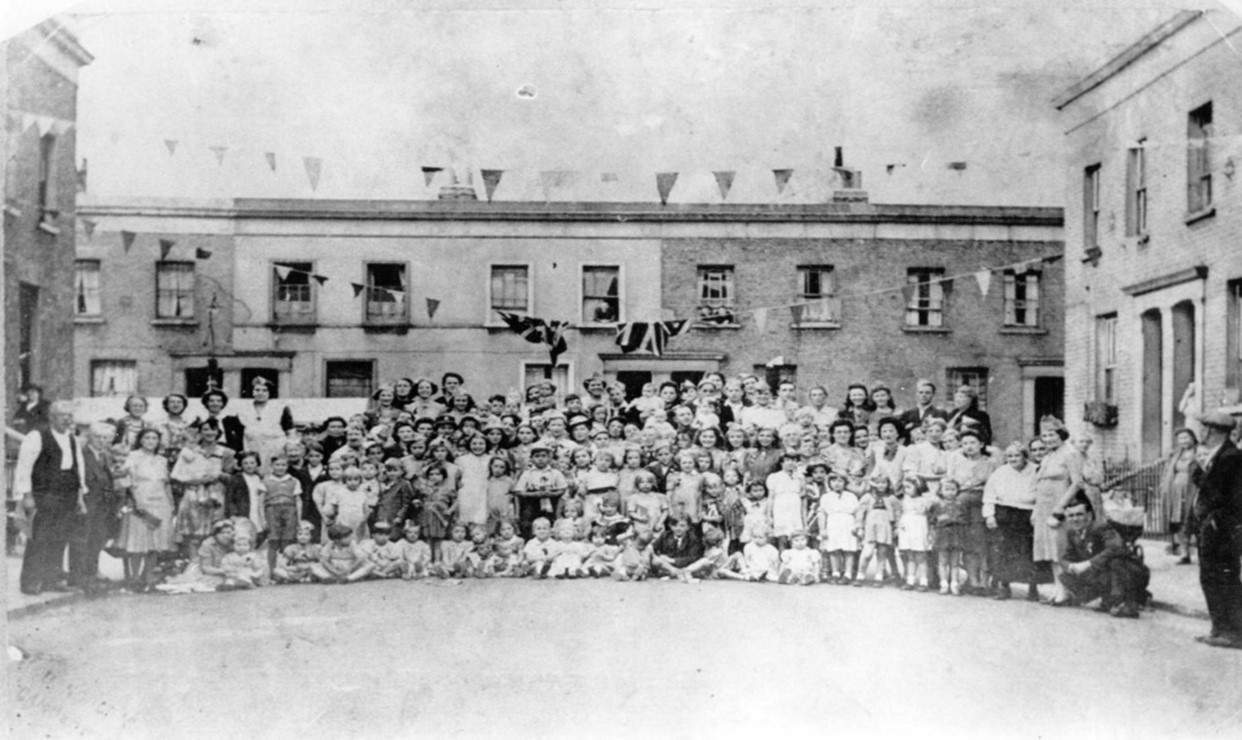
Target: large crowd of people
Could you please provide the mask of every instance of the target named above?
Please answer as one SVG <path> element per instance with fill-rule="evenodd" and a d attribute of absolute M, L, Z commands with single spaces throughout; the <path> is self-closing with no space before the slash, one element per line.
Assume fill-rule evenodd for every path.
<path fill-rule="evenodd" d="M 278 584 L 491 577 L 721 580 L 886 587 L 951 595 L 1011 598 L 1011 584 L 1026 584 L 1026 598 L 1057 606 L 1094 601 L 1115 617 L 1136 617 L 1146 597 L 1147 571 L 1133 543 L 1137 533 L 1106 518 L 1100 466 L 1088 455 L 1089 435 L 1072 440 L 1062 421 L 1046 416 L 1035 439 L 998 442 L 971 386 L 957 387 L 949 409 L 937 406 L 935 384 L 920 380 L 911 406 L 901 409 L 888 387 L 851 385 L 838 409 L 822 385 L 801 392 L 788 381 L 771 390 L 761 378 L 708 373 L 697 383 L 647 385 L 631 399 L 624 385 L 593 375 L 579 393 L 561 394 L 547 381 L 515 393 L 473 398 L 460 374 L 449 372 L 439 380 L 402 378 L 375 391 L 366 412 L 309 427 L 258 378 L 251 398 L 234 404 L 218 389 L 203 396 L 204 416 L 187 419 L 187 398 L 174 393 L 163 400 L 165 419 L 149 423 L 145 399 L 130 397 L 116 420 L 91 424 L 83 442 L 74 436 L 71 404 L 51 404 L 47 425 L 28 434 L 19 454 L 16 488 L 35 515 L 22 575 L 23 591 L 97 586 L 101 551 L 125 558 L 125 589 L 141 592 L 215 591 Z M 1208 470 L 1213 450 L 1197 445 L 1187 459 Z M 64 548 L 70 548 L 69 584 L 62 583 Z M 1176 477 L 1191 469 L 1189 463 L 1171 466 Z"/>

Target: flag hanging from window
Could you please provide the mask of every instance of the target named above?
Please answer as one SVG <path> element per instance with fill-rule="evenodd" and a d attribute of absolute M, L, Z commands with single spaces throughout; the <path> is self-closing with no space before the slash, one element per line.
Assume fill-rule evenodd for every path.
<path fill-rule="evenodd" d="M 645 352 L 657 356 L 661 356 L 669 338 L 682 335 L 689 329 L 690 323 L 687 319 L 663 322 L 634 322 L 618 324 L 615 342 L 623 354 L 638 352 Z"/>
<path fill-rule="evenodd" d="M 508 327 L 528 342 L 536 344 L 543 344 L 548 346 L 552 368 L 556 366 L 559 356 L 568 350 L 563 333 L 569 322 L 561 321 L 546 321 L 539 318 L 522 316 L 500 311 L 497 312 Z"/>

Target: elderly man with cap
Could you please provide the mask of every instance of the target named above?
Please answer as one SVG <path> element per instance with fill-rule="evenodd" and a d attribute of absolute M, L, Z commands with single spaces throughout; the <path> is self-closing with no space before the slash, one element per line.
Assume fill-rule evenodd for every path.
<path fill-rule="evenodd" d="M 1230 436 L 1236 425 L 1236 420 L 1224 411 L 1212 411 L 1199 418 L 1205 430 L 1201 471 L 1197 481 L 1199 492 L 1196 504 L 1196 513 L 1200 526 L 1200 579 L 1212 625 L 1210 634 L 1195 639 L 1211 646 L 1242 649 L 1242 502 L 1242 452 L 1233 443 Z"/>
<path fill-rule="evenodd" d="M 70 401 L 57 401 L 51 405 L 49 412 L 49 426 L 31 432 L 22 440 L 15 472 L 14 491 L 21 498 L 28 517 L 33 517 L 30 539 L 27 543 L 20 578 L 21 593 L 36 595 L 45 590 L 65 591 L 67 587 L 60 584 L 66 548 L 79 520 L 78 515 L 87 513 L 84 499 L 87 489 L 81 445 L 73 434 L 73 407 Z"/>

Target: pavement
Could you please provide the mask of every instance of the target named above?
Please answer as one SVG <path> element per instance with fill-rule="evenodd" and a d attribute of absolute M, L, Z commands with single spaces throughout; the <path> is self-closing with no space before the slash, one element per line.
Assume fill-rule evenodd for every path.
<path fill-rule="evenodd" d="M 1198 580 L 1199 572 L 1197 559 L 1192 565 L 1178 565 L 1179 557 L 1166 553 L 1167 541 L 1141 540 L 1145 561 L 1151 571 L 1150 590 L 1153 594 L 1152 609 L 1194 618 L 1209 619 Z M 37 596 L 22 594 L 19 588 L 21 556 L 7 556 L 6 560 L 7 572 L 5 612 L 9 620 L 38 613 L 50 608 L 70 604 L 87 598 L 80 590 L 63 593 L 44 593 Z M 121 560 L 102 554 L 100 564 L 100 576 L 115 581 L 123 580 L 123 568 Z M 110 592 L 98 598 L 109 597 L 117 592 Z"/>

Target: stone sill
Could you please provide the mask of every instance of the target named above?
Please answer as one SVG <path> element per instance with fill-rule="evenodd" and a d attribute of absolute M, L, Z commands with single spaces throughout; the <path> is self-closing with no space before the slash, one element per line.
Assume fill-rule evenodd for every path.
<path fill-rule="evenodd" d="M 839 330 L 843 327 L 840 322 L 803 322 L 801 323 L 790 323 L 790 328 L 794 330 Z"/>
<path fill-rule="evenodd" d="M 196 319 L 155 319 L 151 321 L 151 325 L 156 327 L 177 328 L 191 328 L 199 326 L 199 321 Z"/>
<path fill-rule="evenodd" d="M 1185 225 L 1190 225 L 1208 218 L 1215 216 L 1216 210 L 1214 206 L 1205 209 L 1189 213 L 1184 217 L 1184 221 Z"/>
<path fill-rule="evenodd" d="M 105 319 L 99 316 L 77 316 L 73 319 L 75 324 L 86 325 L 101 325 L 106 323 Z"/>
<path fill-rule="evenodd" d="M 710 331 L 717 330 L 740 330 L 742 325 L 735 323 L 724 324 L 708 323 L 693 323 L 693 328 L 697 330 L 706 330 Z"/>
<path fill-rule="evenodd" d="M 37 226 L 37 229 L 50 235 L 57 236 L 60 234 L 59 228 L 48 222 L 44 221 L 40 221 Z"/>
<path fill-rule="evenodd" d="M 1048 335 L 1048 329 L 1038 327 L 1006 326 L 1001 329 L 999 333 L 1003 335 Z"/>
<path fill-rule="evenodd" d="M 911 326 L 907 325 L 903 327 L 903 332 L 917 334 L 948 334 L 952 332 L 951 328 L 942 327 Z"/>

